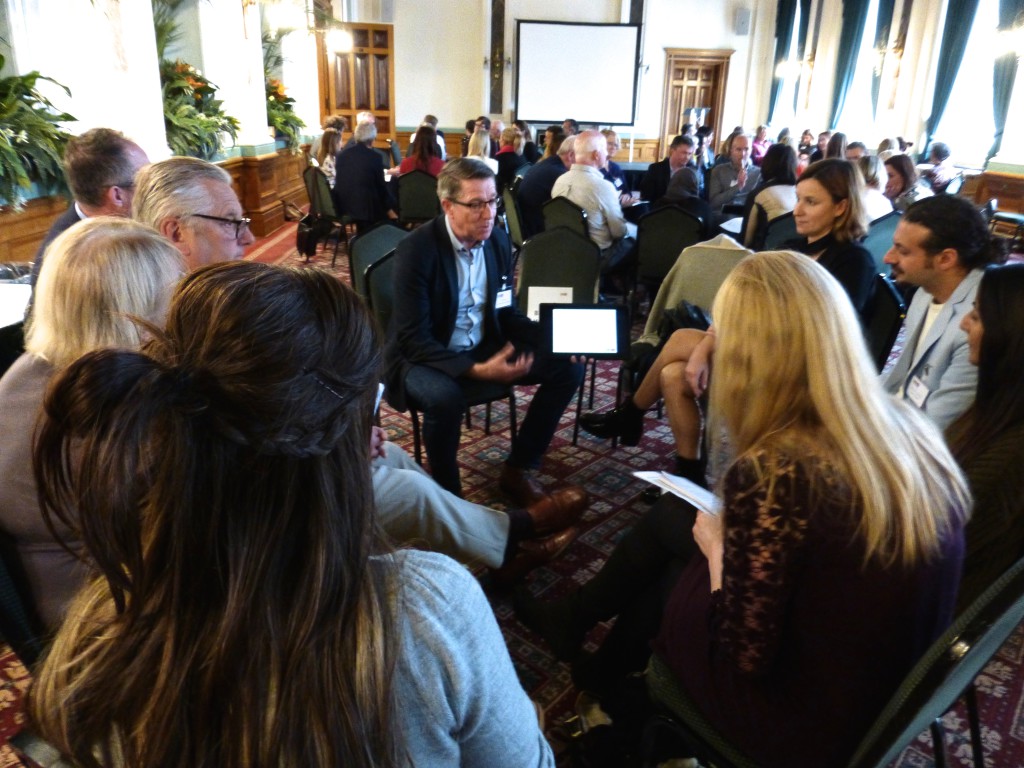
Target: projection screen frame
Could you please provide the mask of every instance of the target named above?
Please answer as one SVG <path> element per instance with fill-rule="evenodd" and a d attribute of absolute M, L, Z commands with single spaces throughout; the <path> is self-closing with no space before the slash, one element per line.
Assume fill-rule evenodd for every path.
<path fill-rule="evenodd" d="M 628 126 L 635 123 L 636 116 L 640 69 L 640 56 L 642 40 L 642 24 L 634 24 L 558 21 L 537 19 L 517 19 L 516 36 L 516 53 L 515 118 L 534 123 L 560 123 L 568 116 L 583 124 Z M 582 114 L 566 115 L 564 109 L 562 114 L 549 116 L 524 116 L 520 109 L 520 94 L 522 83 L 522 28 L 524 24 L 575 27 L 611 27 L 635 30 L 635 46 L 632 67 L 632 87 L 629 110 L 630 116 L 628 121 L 600 119 L 607 116 Z M 548 70 L 552 80 L 544 85 L 550 87 L 565 87 L 566 82 L 558 68 Z"/>

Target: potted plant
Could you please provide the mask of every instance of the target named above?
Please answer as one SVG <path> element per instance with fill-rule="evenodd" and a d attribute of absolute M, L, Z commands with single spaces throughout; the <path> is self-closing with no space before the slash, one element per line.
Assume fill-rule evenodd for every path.
<path fill-rule="evenodd" d="M 298 151 L 300 139 L 300 129 L 306 125 L 294 112 L 294 99 L 287 96 L 284 86 L 279 80 L 269 77 L 266 81 L 266 90 L 268 125 L 275 130 L 275 137 L 285 139 L 287 149 L 293 152 Z"/>
<path fill-rule="evenodd" d="M 64 148 L 70 136 L 59 124 L 76 120 L 72 115 L 57 111 L 49 100 L 36 89 L 40 80 L 52 81 L 70 95 L 67 88 L 33 70 L 26 74 L 0 78 L 0 202 L 4 202 L 16 210 L 21 209 L 34 183 L 43 194 L 65 189 L 65 184 L 61 161 Z M 4 66 L 5 58 L 0 54 L 0 68 Z"/>

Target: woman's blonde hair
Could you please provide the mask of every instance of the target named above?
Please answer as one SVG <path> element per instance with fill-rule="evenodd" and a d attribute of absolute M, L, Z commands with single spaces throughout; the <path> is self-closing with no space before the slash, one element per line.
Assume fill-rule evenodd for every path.
<path fill-rule="evenodd" d="M 483 132 L 476 132 L 470 138 L 467 149 L 467 156 L 472 157 L 490 157 L 490 146 L 488 134 Z"/>
<path fill-rule="evenodd" d="M 522 134 L 513 124 L 503 129 L 500 138 L 500 142 L 501 146 L 512 146 L 517 153 L 521 153 L 523 143 Z"/>
<path fill-rule="evenodd" d="M 122 217 L 93 217 L 78 223 L 57 237 L 47 249 L 36 287 L 33 312 L 26 331 L 26 350 L 59 369 L 88 352 L 102 348 L 137 348 L 142 342 L 143 332 L 135 318 L 158 324 L 162 322 L 173 286 L 186 271 L 182 256 L 169 242 L 150 227 Z"/>
<path fill-rule="evenodd" d="M 737 458 L 749 457 L 760 451 L 790 450 L 806 456 L 808 443 L 823 454 L 852 491 L 852 504 L 859 509 L 859 527 L 868 559 L 877 558 L 884 564 L 912 563 L 937 552 L 953 517 L 965 518 L 970 505 L 966 483 L 935 425 L 883 390 L 866 349 L 859 322 L 841 286 L 826 270 L 808 257 L 790 252 L 763 252 L 744 259 L 729 275 L 715 299 L 716 353 L 710 394 L 714 436 L 724 431 Z"/>

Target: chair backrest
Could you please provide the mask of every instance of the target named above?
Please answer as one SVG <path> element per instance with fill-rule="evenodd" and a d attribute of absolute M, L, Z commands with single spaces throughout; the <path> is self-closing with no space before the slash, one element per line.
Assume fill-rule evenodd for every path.
<path fill-rule="evenodd" d="M 588 238 L 563 226 L 555 229 L 543 232 L 526 241 L 520 251 L 520 267 L 518 287 L 519 306 L 524 313 L 529 313 L 531 288 L 572 288 L 571 297 L 565 297 L 575 303 L 596 303 L 598 296 L 598 281 L 600 276 L 601 256 L 599 247 Z"/>
<path fill-rule="evenodd" d="M 372 147 L 381 157 L 386 169 L 392 167 L 397 164 L 392 162 L 393 159 L 390 148 Z"/>
<path fill-rule="evenodd" d="M 1010 568 L 959 616 L 952 625 L 929 649 L 907 676 L 860 744 L 849 764 L 850 768 L 886 767 L 919 734 L 951 708 L 1024 618 L 1024 558 Z"/>
<path fill-rule="evenodd" d="M 793 213 L 789 212 L 778 217 L 769 222 L 765 233 L 763 250 L 776 250 L 781 248 L 786 241 L 800 237 L 797 233 Z"/>
<path fill-rule="evenodd" d="M 660 282 L 665 277 L 684 249 L 702 240 L 702 223 L 699 218 L 677 206 L 667 205 L 643 215 L 637 225 L 638 278 Z"/>
<path fill-rule="evenodd" d="M 522 247 L 524 241 L 523 237 L 522 220 L 515 192 L 512 186 L 508 186 L 502 192 L 502 196 L 509 236 L 514 246 L 518 249 Z"/>
<path fill-rule="evenodd" d="M 395 261 L 395 251 L 392 249 L 367 268 L 365 276 L 367 291 L 367 303 L 372 315 L 376 318 L 382 333 L 387 334 L 393 310 L 394 297 L 393 276 Z"/>
<path fill-rule="evenodd" d="M 27 586 L 27 578 L 24 574 L 14 541 L 7 534 L 0 534 L 0 635 L 12 648 L 26 667 L 33 666 L 43 651 L 43 637 L 42 624 L 38 617 Z"/>
<path fill-rule="evenodd" d="M 515 170 L 514 176 L 516 179 L 520 179 L 532 168 L 533 164 L 527 162 L 522 165 Z"/>
<path fill-rule="evenodd" d="M 552 230 L 558 227 L 565 227 L 584 236 L 589 238 L 589 232 L 586 219 L 587 219 L 586 211 L 565 197 L 555 197 L 543 204 L 542 209 L 545 231 Z"/>
<path fill-rule="evenodd" d="M 874 293 L 864 313 L 864 332 L 869 351 L 880 373 L 885 365 L 906 315 L 906 306 L 900 293 L 891 280 L 882 274 L 878 274 L 875 279 Z"/>
<path fill-rule="evenodd" d="M 352 239 L 349 244 L 352 284 L 356 293 L 366 299 L 369 295 L 366 283 L 366 273 L 371 266 L 394 250 L 399 242 L 408 235 L 407 231 L 387 223 L 383 223 Z"/>
<path fill-rule="evenodd" d="M 437 193 L 437 178 L 421 170 L 416 170 L 401 174 L 398 179 L 398 200 L 400 221 L 410 223 L 427 221 L 436 217 L 441 211 L 441 205 Z"/>
<path fill-rule="evenodd" d="M 954 195 L 958 195 L 965 181 L 962 172 L 953 178 L 946 187 L 944 191 L 945 194 Z"/>
<path fill-rule="evenodd" d="M 671 273 L 672 288 L 678 283 L 679 291 L 672 294 L 710 312 L 717 292 L 728 275 L 737 264 L 750 254 L 747 250 L 723 250 L 711 257 L 705 254 L 684 251 L 677 260 L 675 268 Z"/>
<path fill-rule="evenodd" d="M 317 167 L 309 166 L 303 172 L 303 178 L 310 204 L 309 213 L 320 216 L 325 216 L 333 219 L 337 218 L 329 184 L 326 176 Z"/>
<path fill-rule="evenodd" d="M 894 211 L 871 222 L 868 233 L 862 244 L 872 255 L 875 261 L 876 270 L 884 274 L 889 274 L 889 266 L 884 263 L 884 255 L 892 248 L 893 236 L 901 218 L 901 212 Z"/>

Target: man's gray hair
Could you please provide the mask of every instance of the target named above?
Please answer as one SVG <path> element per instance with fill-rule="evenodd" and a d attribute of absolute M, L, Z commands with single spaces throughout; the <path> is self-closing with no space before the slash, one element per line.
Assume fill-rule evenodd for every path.
<path fill-rule="evenodd" d="M 461 191 L 463 181 L 495 179 L 495 175 L 489 166 L 480 160 L 472 158 L 458 158 L 452 160 L 445 165 L 438 177 L 438 197 L 442 200 L 455 200 Z"/>
<path fill-rule="evenodd" d="M 356 143 L 366 144 L 374 141 L 377 136 L 377 129 L 373 123 L 361 123 L 356 126 L 354 133 L 354 139 Z"/>
<path fill-rule="evenodd" d="M 211 181 L 231 184 L 231 177 L 224 169 L 205 161 L 188 157 L 173 157 L 143 167 L 137 174 L 132 209 L 133 218 L 158 230 L 163 222 L 169 218 L 183 217 L 202 212 L 209 202 L 209 194 L 205 182 Z"/>
<path fill-rule="evenodd" d="M 571 152 L 575 152 L 575 140 L 576 136 L 568 136 L 564 138 L 557 151 L 557 155 L 562 158 L 566 157 Z"/>

